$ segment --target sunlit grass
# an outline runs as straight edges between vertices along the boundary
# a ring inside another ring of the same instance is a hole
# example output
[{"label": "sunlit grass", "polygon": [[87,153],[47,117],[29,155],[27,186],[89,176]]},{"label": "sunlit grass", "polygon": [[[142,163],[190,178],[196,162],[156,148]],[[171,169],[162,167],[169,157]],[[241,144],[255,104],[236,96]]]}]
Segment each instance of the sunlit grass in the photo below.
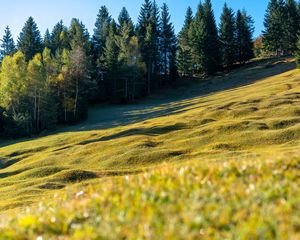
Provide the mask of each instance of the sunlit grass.
[{"label": "sunlit grass", "polygon": [[[0,228],[0,239],[33,239],[39,236],[60,236],[81,239],[88,235],[95,239],[103,238],[160,239],[194,239],[202,236],[209,239],[298,239],[300,230],[299,219],[300,194],[299,189],[300,104],[300,70],[285,71],[283,63],[274,63],[274,68],[264,68],[263,64],[210,80],[212,84],[240,83],[234,88],[224,87],[223,91],[209,91],[209,82],[184,85],[164,93],[171,95],[170,99],[156,106],[132,110],[128,107],[126,114],[136,120],[120,126],[97,129],[97,124],[103,117],[100,108],[87,122],[85,127],[79,126],[40,138],[3,145],[0,152],[0,209],[3,215],[2,233]],[[253,75],[257,75],[251,84],[242,85]],[[272,71],[284,72],[273,76]],[[29,212],[22,212],[30,205]],[[35,206],[37,202],[41,202],[40,207]],[[104,113],[109,115],[109,107]],[[57,192],[57,199],[52,199]]]}]

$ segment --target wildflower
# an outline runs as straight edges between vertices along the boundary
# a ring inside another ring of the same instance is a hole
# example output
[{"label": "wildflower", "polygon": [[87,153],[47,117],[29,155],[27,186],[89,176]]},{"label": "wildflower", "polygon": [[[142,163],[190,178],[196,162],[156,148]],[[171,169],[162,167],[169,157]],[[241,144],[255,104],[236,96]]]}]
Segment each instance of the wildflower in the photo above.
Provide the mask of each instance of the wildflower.
[{"label": "wildflower", "polygon": [[77,198],[85,194],[83,193],[85,192],[81,191],[77,193],[76,196]]}]

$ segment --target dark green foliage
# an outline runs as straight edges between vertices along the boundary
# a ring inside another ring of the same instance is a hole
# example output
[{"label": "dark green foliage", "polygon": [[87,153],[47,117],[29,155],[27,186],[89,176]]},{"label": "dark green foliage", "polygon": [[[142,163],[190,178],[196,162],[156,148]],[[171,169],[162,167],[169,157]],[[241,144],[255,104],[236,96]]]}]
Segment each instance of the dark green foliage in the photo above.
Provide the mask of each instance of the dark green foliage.
[{"label": "dark green foliage", "polygon": [[173,69],[176,67],[176,61],[173,59],[176,59],[176,56],[177,42],[175,34],[173,25],[170,21],[170,16],[168,6],[165,4],[163,4],[161,15],[161,35],[160,46],[162,61],[162,71],[164,75],[164,83],[169,82],[169,79],[172,80],[173,75],[176,70]]},{"label": "dark green foliage", "polygon": [[253,32],[254,32],[253,21],[251,17],[244,11],[242,13],[239,9],[236,16],[236,38],[237,60],[240,64],[244,64],[247,61],[254,57]]},{"label": "dark green foliage", "polygon": [[25,55],[27,61],[31,60],[36,53],[40,53],[43,49],[43,46],[41,36],[37,26],[32,17],[30,17],[25,24],[19,36],[18,43],[18,50],[22,51]]},{"label": "dark green foliage", "polygon": [[118,20],[119,25],[119,29],[121,29],[125,24],[129,26],[131,29],[130,35],[133,36],[134,34],[134,25],[132,20],[126,8],[124,7],[123,7],[119,15]]},{"label": "dark green foliage", "polygon": [[90,36],[87,29],[86,29],[84,24],[77,19],[72,19],[71,24],[68,31],[68,35],[71,48],[72,49],[74,49],[79,46],[83,48],[85,51],[87,55],[91,54],[91,49]]},{"label": "dark green foliage", "polygon": [[144,62],[146,63],[147,69],[147,84],[148,94],[152,93],[151,92],[151,88],[156,84],[152,81],[156,79],[156,78],[159,73],[160,69],[159,48],[160,29],[160,25],[159,10],[155,1],[153,3],[149,0],[145,0],[140,13],[137,29],[137,33],[139,41]]},{"label": "dark green foliage", "polygon": [[285,50],[292,53],[293,52],[297,49],[297,40],[300,28],[300,13],[297,8],[297,3],[293,0],[288,0],[286,1],[285,12],[286,18],[284,22],[284,34],[283,36],[285,40]]},{"label": "dark green foliage", "polygon": [[104,59],[105,79],[105,83],[107,91],[107,98],[111,101],[115,101],[117,93],[118,83],[119,78],[118,77],[119,73],[118,72],[119,69],[118,64],[119,63],[118,58],[119,51],[118,46],[117,46],[115,37],[117,33],[117,27],[115,21],[113,20],[109,27],[108,36],[106,40],[106,42],[104,50]]},{"label": "dark green foliage", "polygon": [[206,49],[205,42],[206,33],[204,9],[202,3],[198,4],[198,9],[194,20],[188,32],[188,37],[190,41],[192,54],[192,65],[193,73],[199,75],[205,72],[205,52],[206,54],[205,47]]},{"label": "dark green foliage", "polygon": [[1,49],[0,54],[1,60],[6,56],[11,56],[16,52],[16,48],[11,32],[9,27],[7,26],[5,30],[5,33],[2,40],[1,41]]},{"label": "dark green foliage", "polygon": [[226,5],[228,4],[225,3],[221,17],[220,28],[220,33],[222,60],[223,66],[228,69],[232,67],[235,62],[236,46],[235,32],[236,34],[235,25],[235,19],[233,10]]},{"label": "dark green foliage", "polygon": [[51,49],[52,54],[59,54],[61,53],[63,49],[70,49],[69,37],[68,36],[68,31],[67,27],[65,27],[62,21],[59,21],[54,27],[51,33],[51,43],[49,48]]},{"label": "dark green foliage", "polygon": [[[84,24],[78,19],[72,19],[70,27],[66,27],[61,20],[56,24],[51,32],[47,30],[42,40],[36,24],[31,16],[27,21],[18,39],[18,48],[19,52],[15,53],[14,43],[10,32],[7,27],[3,41],[1,55],[6,57],[2,60],[0,84],[0,132],[13,136],[15,131],[22,135],[34,133],[53,128],[57,124],[72,124],[86,118],[89,103],[108,101],[115,103],[127,103],[151,94],[152,90],[173,82],[177,78],[178,73],[182,76],[202,76],[214,74],[220,70],[222,66],[230,67],[237,61],[243,64],[253,56],[253,46],[252,42],[253,26],[252,19],[244,12],[238,12],[236,22],[232,10],[225,6],[222,18],[219,35],[212,7],[210,0],[200,3],[194,18],[192,8],[188,8],[184,25],[177,39],[169,12],[168,6],[164,3],[160,9],[155,0],[144,0],[138,20],[137,26],[135,26],[126,8],[122,8],[118,20],[118,24],[112,19],[106,7],[102,5],[97,16],[93,37],[91,38]],[[286,42],[292,41],[287,35],[283,42],[287,47]],[[294,9],[290,6],[290,13],[285,16],[293,16]],[[288,4],[294,6],[292,0]],[[8,133],[7,128],[13,132]]]},{"label": "dark green foliage", "polygon": [[206,0],[204,4],[200,3],[195,18],[191,27],[189,31],[189,35],[190,41],[192,45],[192,62],[193,70],[194,74],[199,75],[204,75],[216,73],[220,68],[221,64],[220,47],[220,43],[219,39],[218,32],[212,7],[210,0]]},{"label": "dark green foliage", "polygon": [[300,38],[299,36],[297,43],[296,47],[297,47],[296,53],[295,56],[297,61],[297,65],[299,69],[300,67]]},{"label": "dark green foliage", "polygon": [[96,21],[95,26],[93,38],[93,43],[95,54],[98,56],[96,57],[100,57],[103,55],[104,47],[105,49],[106,40],[108,36],[109,28],[111,21],[111,16],[110,16],[107,8],[105,7],[107,6],[102,6],[99,11]]},{"label": "dark green foliage", "polygon": [[271,0],[268,5],[268,8],[265,17],[264,24],[265,28],[264,35],[264,44],[266,49],[271,52],[275,52],[278,55],[284,52],[285,48],[285,41],[283,35],[285,31],[285,26],[284,22],[286,21],[285,7],[284,2],[283,0]]},{"label": "dark green foliage", "polygon": [[190,32],[193,21],[193,13],[191,8],[189,7],[187,10],[184,25],[178,36],[179,47],[177,61],[177,65],[179,73],[182,76],[190,76],[192,73],[193,68],[192,65],[192,49],[190,36]]},{"label": "dark green foliage", "polygon": [[204,72],[210,74],[212,74],[219,70],[221,66],[220,44],[216,23],[213,10],[212,7],[211,0],[205,0],[203,7],[204,9],[204,29],[205,33],[204,38],[204,57],[205,55],[204,62]]},{"label": "dark green foliage", "polygon": [[44,47],[46,48],[50,48],[51,46],[51,35],[48,29],[47,29],[44,36],[43,43]]}]

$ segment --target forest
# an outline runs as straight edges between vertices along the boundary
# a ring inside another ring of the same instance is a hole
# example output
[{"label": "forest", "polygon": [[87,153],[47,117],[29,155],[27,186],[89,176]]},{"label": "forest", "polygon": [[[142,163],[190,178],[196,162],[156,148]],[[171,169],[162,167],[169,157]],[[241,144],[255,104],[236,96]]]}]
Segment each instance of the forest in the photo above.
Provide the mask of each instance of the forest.
[{"label": "forest", "polygon": [[29,17],[15,43],[9,27],[7,27],[1,42],[0,103],[0,138],[11,138],[27,136],[52,129],[59,125],[75,124],[87,116],[89,105],[103,102],[118,103],[130,103],[149,95],[158,88],[170,86],[179,79],[201,78],[230,70],[234,67],[246,63],[257,55],[272,55],[295,54],[300,46],[298,39],[300,12],[300,4],[293,0],[270,0],[265,17],[265,30],[260,38],[262,44],[257,44],[253,37],[254,30],[252,17],[244,10],[235,11],[225,3],[219,25],[217,23],[210,0],[200,3],[195,12],[188,7],[182,30],[176,35],[167,4],[158,7],[155,1],[145,0],[136,25],[132,20],[126,8],[123,7],[117,20],[113,19],[105,6],[101,7],[97,16],[93,35],[90,35],[84,24],[78,19],[72,19],[69,28],[61,21],[42,36],[33,18]]}]

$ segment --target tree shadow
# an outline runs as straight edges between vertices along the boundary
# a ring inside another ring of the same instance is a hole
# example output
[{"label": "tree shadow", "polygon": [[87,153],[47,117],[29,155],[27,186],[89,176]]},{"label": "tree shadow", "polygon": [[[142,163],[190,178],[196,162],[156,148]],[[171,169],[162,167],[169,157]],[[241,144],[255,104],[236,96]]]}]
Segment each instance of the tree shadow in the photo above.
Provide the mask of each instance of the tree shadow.
[{"label": "tree shadow", "polygon": [[[145,121],[156,118],[175,114],[185,112],[193,105],[193,101],[200,97],[206,96],[223,91],[230,90],[249,85],[255,82],[292,70],[296,68],[296,63],[290,59],[282,58],[275,58],[252,63],[228,73],[205,79],[183,79],[178,82],[170,89],[164,89],[159,91],[154,95],[148,98],[134,104],[120,105],[115,105],[103,104],[90,108],[88,119],[84,122],[75,126],[63,127],[55,131],[48,132],[39,135],[34,138],[22,139],[15,141],[8,141],[0,143],[0,147],[4,147],[19,142],[29,141],[38,137],[42,137],[56,134],[64,132],[74,132],[98,130],[122,126]],[[140,129],[134,129],[122,132],[102,139],[102,141],[124,136],[129,136],[133,134],[145,134],[149,135],[154,134],[156,130],[146,130],[142,128]],[[160,129],[159,134],[165,130]]]}]

